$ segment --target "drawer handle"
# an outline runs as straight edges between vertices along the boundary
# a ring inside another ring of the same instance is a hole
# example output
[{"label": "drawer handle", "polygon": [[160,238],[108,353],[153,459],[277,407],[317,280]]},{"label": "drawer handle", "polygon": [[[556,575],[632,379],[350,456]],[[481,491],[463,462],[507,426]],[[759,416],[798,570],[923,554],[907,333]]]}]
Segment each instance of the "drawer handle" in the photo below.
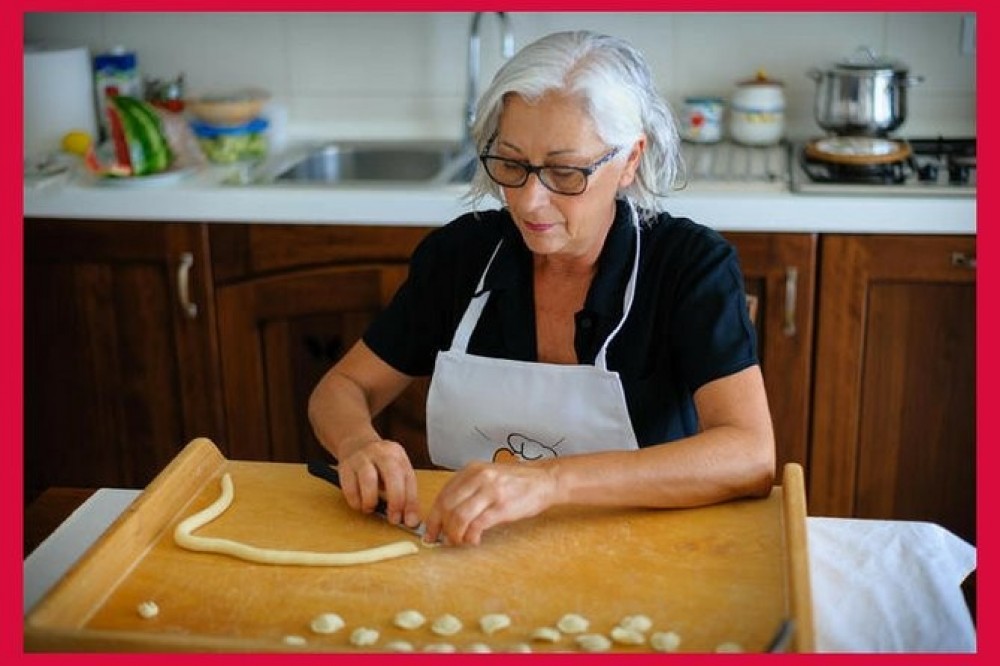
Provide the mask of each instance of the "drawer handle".
[{"label": "drawer handle", "polygon": [[795,266],[786,267],[785,292],[784,323],[783,331],[785,336],[792,337],[797,334],[796,319],[797,287],[798,271]]},{"label": "drawer handle", "polygon": [[951,257],[951,263],[953,267],[972,269],[976,269],[976,256],[970,256],[963,252],[952,252]]},{"label": "drawer handle", "polygon": [[190,252],[185,252],[180,255],[180,259],[177,272],[177,279],[179,298],[181,308],[185,315],[190,319],[196,319],[198,312],[198,307],[196,303],[191,302],[189,291],[189,280],[190,272],[194,262],[193,254]]}]

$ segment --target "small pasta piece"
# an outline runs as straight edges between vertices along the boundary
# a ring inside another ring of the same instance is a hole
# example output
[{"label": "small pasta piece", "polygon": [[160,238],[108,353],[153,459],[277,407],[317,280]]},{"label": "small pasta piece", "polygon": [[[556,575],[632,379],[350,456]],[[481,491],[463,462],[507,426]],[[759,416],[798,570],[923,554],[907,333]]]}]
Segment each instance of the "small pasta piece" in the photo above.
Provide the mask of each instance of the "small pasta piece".
[{"label": "small pasta piece", "polygon": [[412,630],[416,629],[424,625],[426,621],[425,616],[418,611],[410,609],[399,612],[394,619],[394,624],[398,627],[403,629]]},{"label": "small pasta piece", "polygon": [[303,636],[297,635],[286,635],[283,637],[283,641],[286,645],[293,646],[303,646],[307,644],[307,640]]},{"label": "small pasta piece", "polygon": [[159,607],[153,600],[146,600],[137,605],[137,613],[144,619],[151,619],[155,617],[159,614]]},{"label": "small pasta piece", "polygon": [[480,626],[483,632],[488,635],[492,635],[496,632],[511,626],[511,619],[508,615],[500,613],[493,613],[482,616],[480,620]]},{"label": "small pasta piece", "polygon": [[403,653],[414,652],[414,645],[408,641],[402,640],[396,640],[386,643],[384,646],[388,652]]},{"label": "small pasta piece", "polygon": [[364,627],[359,627],[353,631],[350,637],[350,644],[360,647],[375,645],[379,638],[379,632],[375,629]]},{"label": "small pasta piece", "polygon": [[681,644],[681,638],[675,631],[667,631],[665,632],[656,632],[651,635],[650,640],[650,645],[656,652],[676,652]]},{"label": "small pasta piece", "polygon": [[553,643],[557,642],[562,639],[562,634],[556,629],[552,627],[539,627],[533,631],[531,636],[532,640]]},{"label": "small pasta piece", "polygon": [[335,613],[323,613],[313,618],[310,624],[310,628],[314,633],[321,634],[329,634],[337,632],[345,626],[345,623],[341,616]]},{"label": "small pasta piece", "polygon": [[639,614],[640,615],[632,615],[624,617],[618,624],[621,628],[641,633],[645,633],[651,629],[653,622],[648,616]]},{"label": "small pasta piece", "polygon": [[494,650],[487,644],[480,642],[476,642],[471,644],[467,647],[466,652],[473,653],[490,653]]},{"label": "small pasta piece", "polygon": [[581,634],[575,637],[576,644],[583,650],[587,652],[603,652],[609,650],[612,644],[611,640],[600,634],[594,634]]},{"label": "small pasta piece", "polygon": [[620,626],[616,626],[611,631],[611,637],[614,642],[625,645],[640,645],[645,642],[645,638],[643,634],[638,631],[631,629],[627,629]]},{"label": "small pasta piece", "polygon": [[567,613],[557,623],[556,627],[563,633],[570,634],[576,634],[586,632],[591,622],[581,615],[573,613]]},{"label": "small pasta piece", "polygon": [[533,651],[530,645],[526,643],[515,643],[505,650],[503,651],[510,653],[532,653]]},{"label": "small pasta piece", "polygon": [[424,646],[423,652],[428,653],[455,653],[457,650],[453,644],[447,643],[431,643]]},{"label": "small pasta piece", "polygon": [[715,653],[743,653],[743,648],[739,643],[728,641],[717,645],[715,649]]},{"label": "small pasta piece", "polygon": [[458,633],[463,627],[462,623],[456,616],[449,614],[444,614],[437,618],[432,625],[431,630],[436,634],[443,636],[449,636]]}]

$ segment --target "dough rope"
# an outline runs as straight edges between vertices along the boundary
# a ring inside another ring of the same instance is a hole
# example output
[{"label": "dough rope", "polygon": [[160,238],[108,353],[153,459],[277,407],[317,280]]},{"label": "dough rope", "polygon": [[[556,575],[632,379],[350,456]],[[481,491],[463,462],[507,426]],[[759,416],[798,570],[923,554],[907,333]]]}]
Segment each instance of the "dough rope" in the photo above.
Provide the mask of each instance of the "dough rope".
[{"label": "dough rope", "polygon": [[369,549],[339,553],[330,553],[262,548],[223,538],[194,536],[193,532],[217,518],[231,505],[234,495],[233,484],[229,472],[221,477],[221,494],[211,505],[185,519],[176,526],[173,539],[180,546],[188,550],[221,554],[261,564],[316,566],[345,566],[370,563],[417,553],[419,549],[413,542],[401,541]]}]

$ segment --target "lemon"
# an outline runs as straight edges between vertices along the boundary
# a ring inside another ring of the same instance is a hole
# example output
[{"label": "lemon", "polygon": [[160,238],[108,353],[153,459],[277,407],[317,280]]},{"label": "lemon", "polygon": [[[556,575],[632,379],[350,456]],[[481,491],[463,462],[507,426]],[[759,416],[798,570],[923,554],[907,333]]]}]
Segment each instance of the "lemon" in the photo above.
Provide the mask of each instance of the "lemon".
[{"label": "lemon", "polygon": [[88,132],[80,130],[74,130],[65,134],[62,139],[61,144],[62,149],[66,152],[82,156],[86,154],[92,143],[91,135]]}]

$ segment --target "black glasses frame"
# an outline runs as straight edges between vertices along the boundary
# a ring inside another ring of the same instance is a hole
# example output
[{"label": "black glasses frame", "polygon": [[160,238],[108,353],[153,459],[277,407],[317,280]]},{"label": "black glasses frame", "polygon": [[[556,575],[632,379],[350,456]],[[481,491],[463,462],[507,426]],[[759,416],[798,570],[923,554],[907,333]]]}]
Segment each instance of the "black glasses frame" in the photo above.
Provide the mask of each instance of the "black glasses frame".
[{"label": "black glasses frame", "polygon": [[[491,180],[502,187],[519,188],[524,186],[531,174],[536,174],[542,185],[547,189],[557,194],[568,196],[575,196],[585,192],[589,184],[589,178],[598,168],[612,159],[620,152],[621,147],[615,147],[596,161],[586,167],[544,165],[538,166],[522,161],[488,154],[488,150],[492,147],[492,139],[479,158]],[[583,186],[577,191],[565,191],[557,189],[548,182],[544,174],[553,170],[565,171],[569,170],[579,172],[583,177]],[[489,167],[491,161],[495,163],[502,163],[516,166],[524,170],[524,176],[517,185],[499,181],[492,174]]]}]

